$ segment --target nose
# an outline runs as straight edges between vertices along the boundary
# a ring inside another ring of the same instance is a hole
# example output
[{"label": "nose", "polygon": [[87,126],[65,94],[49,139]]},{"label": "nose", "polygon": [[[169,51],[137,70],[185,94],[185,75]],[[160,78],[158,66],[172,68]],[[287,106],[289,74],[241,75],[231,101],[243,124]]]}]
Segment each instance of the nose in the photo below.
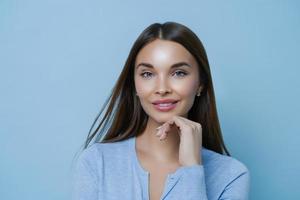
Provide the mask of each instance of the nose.
[{"label": "nose", "polygon": [[156,89],[156,94],[158,94],[163,95],[167,93],[171,93],[171,90],[167,81],[164,77],[161,77],[158,81]]}]

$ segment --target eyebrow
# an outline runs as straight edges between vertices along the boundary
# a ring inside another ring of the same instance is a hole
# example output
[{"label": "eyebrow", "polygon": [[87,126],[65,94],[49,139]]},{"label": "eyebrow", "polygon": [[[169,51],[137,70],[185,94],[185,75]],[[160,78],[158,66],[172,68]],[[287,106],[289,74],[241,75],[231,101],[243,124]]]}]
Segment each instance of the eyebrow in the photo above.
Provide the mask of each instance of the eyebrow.
[{"label": "eyebrow", "polygon": [[[171,69],[176,68],[183,66],[191,67],[191,65],[185,62],[180,62],[173,64],[171,67]],[[154,68],[152,64],[151,66],[151,64],[142,62],[143,63],[139,63],[136,68],[136,69],[141,66],[144,66],[150,68]]]}]

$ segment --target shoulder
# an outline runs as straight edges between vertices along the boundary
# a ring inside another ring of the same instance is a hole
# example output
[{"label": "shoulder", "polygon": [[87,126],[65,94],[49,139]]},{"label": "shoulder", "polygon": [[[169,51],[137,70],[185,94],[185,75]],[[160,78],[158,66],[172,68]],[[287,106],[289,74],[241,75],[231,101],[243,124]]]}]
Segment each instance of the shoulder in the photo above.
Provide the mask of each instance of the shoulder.
[{"label": "shoulder", "polygon": [[203,163],[205,170],[212,174],[222,174],[222,176],[225,176],[233,178],[237,177],[246,173],[249,174],[249,170],[247,166],[244,163],[237,159],[233,157],[221,154],[205,148],[204,149],[203,147],[202,152]]},{"label": "shoulder", "polygon": [[95,143],[90,147],[93,149],[97,149],[93,151],[96,151],[102,153],[102,155],[109,155],[110,157],[122,154],[123,153],[128,153],[130,143],[129,145],[131,138],[120,141],[107,143]]},{"label": "shoulder", "polygon": [[221,154],[204,148],[202,151],[203,164],[205,173],[205,180],[207,184],[207,188],[209,199],[248,199],[248,195],[250,187],[250,173],[247,167],[244,163],[237,159],[233,157]]},{"label": "shoulder", "polygon": [[112,160],[114,157],[128,152],[129,138],[125,140],[111,143],[94,143],[82,151],[79,156],[78,159],[79,162],[83,162],[90,165],[99,164],[108,158]]},{"label": "shoulder", "polygon": [[81,151],[76,159],[75,166],[76,168],[74,169],[79,170],[88,169],[94,171],[96,171],[98,166],[99,166],[99,163],[102,163],[102,152],[98,146],[99,145],[93,144],[89,146]]}]

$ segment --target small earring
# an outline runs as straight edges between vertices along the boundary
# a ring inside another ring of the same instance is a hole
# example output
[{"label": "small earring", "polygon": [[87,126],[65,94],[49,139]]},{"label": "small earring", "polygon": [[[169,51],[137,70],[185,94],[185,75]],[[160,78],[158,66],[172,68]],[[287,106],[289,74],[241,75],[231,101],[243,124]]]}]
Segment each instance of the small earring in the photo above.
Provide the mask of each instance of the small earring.
[{"label": "small earring", "polygon": [[199,88],[196,96],[200,96],[202,91],[203,86],[200,86]]},{"label": "small earring", "polygon": [[201,90],[198,91],[196,96],[200,96],[201,94]]}]

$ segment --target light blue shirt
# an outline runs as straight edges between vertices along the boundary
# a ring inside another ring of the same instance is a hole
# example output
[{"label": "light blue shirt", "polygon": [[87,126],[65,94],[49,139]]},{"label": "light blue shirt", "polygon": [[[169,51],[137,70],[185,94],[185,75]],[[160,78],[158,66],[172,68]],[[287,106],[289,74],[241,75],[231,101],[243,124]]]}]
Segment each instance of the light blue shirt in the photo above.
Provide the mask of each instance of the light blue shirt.
[{"label": "light blue shirt", "polygon": [[[144,169],[139,162],[135,147],[136,137],[132,137],[126,140],[112,143],[95,143],[83,151],[80,155],[76,163],[73,173],[73,181],[72,200],[149,200],[149,172]],[[202,147],[201,153],[203,165],[183,166],[180,167],[174,172],[167,175],[161,200],[247,200],[250,187],[250,176],[249,171],[243,163],[232,157],[220,154]]]}]

